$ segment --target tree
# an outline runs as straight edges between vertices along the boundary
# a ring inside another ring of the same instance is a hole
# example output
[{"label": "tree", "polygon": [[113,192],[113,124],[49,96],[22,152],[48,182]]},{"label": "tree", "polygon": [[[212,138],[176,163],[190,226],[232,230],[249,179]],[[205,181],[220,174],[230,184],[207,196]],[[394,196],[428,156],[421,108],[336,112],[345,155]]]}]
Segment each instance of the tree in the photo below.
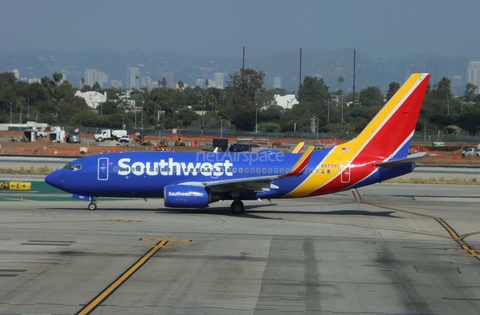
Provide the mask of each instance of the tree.
[{"label": "tree", "polygon": [[457,122],[458,126],[465,130],[466,130],[470,133],[469,134],[473,136],[477,134],[479,130],[480,126],[480,110],[477,109],[469,113],[464,114],[459,116],[457,120]]},{"label": "tree", "polygon": [[178,83],[178,87],[181,91],[182,90],[184,89],[184,83],[181,79]]},{"label": "tree", "polygon": [[258,97],[265,91],[263,78],[264,80],[265,74],[261,71],[258,72],[250,68],[242,69],[239,72],[229,76],[231,80],[227,82],[227,88],[230,94],[229,99],[230,104],[237,110],[258,109],[259,105]]},{"label": "tree", "polygon": [[231,123],[235,126],[237,130],[244,131],[253,131],[255,128],[255,121],[256,123],[255,116],[256,112],[255,109],[247,109],[249,110],[240,111],[236,112],[231,121]]},{"label": "tree", "polygon": [[52,76],[54,81],[56,84],[57,86],[60,83],[63,78],[63,74],[59,73],[54,73]]},{"label": "tree", "polygon": [[343,90],[341,89],[341,85],[344,81],[344,80],[343,76],[340,76],[337,80],[337,81],[339,84],[339,91]]},{"label": "tree", "polygon": [[471,83],[467,83],[466,86],[466,90],[464,95],[465,101],[470,102],[472,101],[475,95],[475,89],[476,91],[478,87],[475,85]]},{"label": "tree", "polygon": [[97,92],[101,90],[101,88],[98,82],[95,82],[92,87],[93,92],[94,91],[98,91]]},{"label": "tree", "polygon": [[379,105],[383,104],[383,96],[379,88],[375,87],[366,87],[368,88],[364,89],[360,92],[360,96],[359,100],[362,106],[372,106]]},{"label": "tree", "polygon": [[393,96],[400,88],[400,84],[397,82],[391,82],[389,85],[389,89],[386,96],[386,101],[388,102]]},{"label": "tree", "polygon": [[163,77],[163,79],[161,81],[160,85],[162,88],[166,88],[167,84],[167,81],[165,77]]},{"label": "tree", "polygon": [[303,102],[323,103],[323,101],[329,98],[328,86],[325,84],[323,79],[319,79],[316,77],[306,76],[303,82],[300,86],[298,94],[300,100]]}]

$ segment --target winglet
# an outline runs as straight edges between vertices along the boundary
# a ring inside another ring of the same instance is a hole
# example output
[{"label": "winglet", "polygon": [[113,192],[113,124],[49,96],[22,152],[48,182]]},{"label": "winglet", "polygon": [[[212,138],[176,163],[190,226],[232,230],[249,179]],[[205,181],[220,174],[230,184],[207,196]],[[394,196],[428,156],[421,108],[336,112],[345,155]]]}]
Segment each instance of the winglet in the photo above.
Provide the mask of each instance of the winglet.
[{"label": "winglet", "polygon": [[292,152],[293,153],[300,153],[305,143],[306,142],[299,142]]},{"label": "winglet", "polygon": [[310,158],[314,149],[314,146],[310,146],[303,154],[299,159],[295,165],[294,165],[289,173],[285,174],[285,176],[295,176],[299,174],[305,169],[308,164]]}]

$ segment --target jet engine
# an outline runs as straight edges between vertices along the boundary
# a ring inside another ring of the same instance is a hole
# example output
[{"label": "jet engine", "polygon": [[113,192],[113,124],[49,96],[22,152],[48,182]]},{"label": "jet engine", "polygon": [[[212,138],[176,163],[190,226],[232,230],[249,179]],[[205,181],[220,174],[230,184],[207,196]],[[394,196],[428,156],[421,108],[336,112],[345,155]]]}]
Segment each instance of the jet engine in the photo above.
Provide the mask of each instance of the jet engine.
[{"label": "jet engine", "polygon": [[207,207],[210,202],[219,200],[213,200],[211,193],[204,188],[200,186],[182,185],[168,185],[164,187],[164,203],[166,207],[170,207],[197,208],[203,208]]}]

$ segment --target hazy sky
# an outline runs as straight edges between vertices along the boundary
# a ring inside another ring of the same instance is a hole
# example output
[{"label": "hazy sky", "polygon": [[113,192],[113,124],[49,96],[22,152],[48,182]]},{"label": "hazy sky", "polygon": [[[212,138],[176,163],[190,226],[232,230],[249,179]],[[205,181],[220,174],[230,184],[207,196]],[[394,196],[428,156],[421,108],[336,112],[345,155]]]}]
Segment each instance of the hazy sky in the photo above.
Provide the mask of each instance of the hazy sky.
[{"label": "hazy sky", "polygon": [[276,51],[305,49],[324,50],[349,48],[372,57],[383,57],[416,54],[480,56],[480,42],[478,35],[480,28],[480,0],[474,0],[297,0],[184,0],[178,1],[128,0],[72,0],[50,1],[2,0],[0,14],[0,50],[11,51],[24,48],[37,48],[70,51],[97,49],[107,49],[124,52],[133,51],[157,52],[169,50],[188,55],[215,56],[241,56],[243,47]]}]

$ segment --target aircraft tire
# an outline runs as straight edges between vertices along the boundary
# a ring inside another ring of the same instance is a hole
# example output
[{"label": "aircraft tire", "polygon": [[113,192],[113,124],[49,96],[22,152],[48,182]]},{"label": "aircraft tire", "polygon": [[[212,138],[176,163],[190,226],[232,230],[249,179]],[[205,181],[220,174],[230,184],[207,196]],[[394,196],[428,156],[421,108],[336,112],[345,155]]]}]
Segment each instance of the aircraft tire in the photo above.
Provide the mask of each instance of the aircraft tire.
[{"label": "aircraft tire", "polygon": [[239,201],[235,200],[237,201],[233,201],[231,205],[231,212],[234,214],[243,214],[245,211],[244,205],[242,201],[238,200]]},{"label": "aircraft tire", "polygon": [[97,204],[93,202],[92,202],[88,205],[88,209],[91,211],[95,211],[97,208]]}]

